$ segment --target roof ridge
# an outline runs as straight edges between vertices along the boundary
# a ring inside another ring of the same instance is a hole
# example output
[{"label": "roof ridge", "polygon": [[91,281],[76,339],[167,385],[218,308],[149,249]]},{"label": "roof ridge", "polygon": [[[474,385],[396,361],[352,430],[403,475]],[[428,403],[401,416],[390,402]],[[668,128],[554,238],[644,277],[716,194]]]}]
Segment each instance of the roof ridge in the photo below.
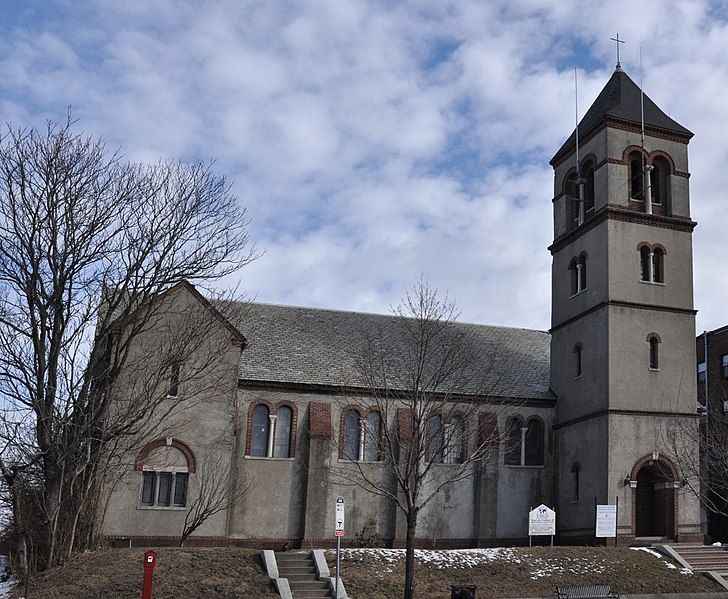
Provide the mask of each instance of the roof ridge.
[{"label": "roof ridge", "polygon": [[[292,304],[284,304],[272,302],[250,301],[251,305],[267,306],[281,308],[295,309],[346,314],[392,318],[399,318],[399,315],[376,312],[371,312],[324,307],[294,305]],[[474,326],[508,330],[536,332],[546,334],[550,334],[548,330],[536,329],[503,325],[499,325],[457,320],[452,320],[454,324]],[[225,302],[231,300],[221,300]],[[410,319],[414,317],[404,317]]]}]

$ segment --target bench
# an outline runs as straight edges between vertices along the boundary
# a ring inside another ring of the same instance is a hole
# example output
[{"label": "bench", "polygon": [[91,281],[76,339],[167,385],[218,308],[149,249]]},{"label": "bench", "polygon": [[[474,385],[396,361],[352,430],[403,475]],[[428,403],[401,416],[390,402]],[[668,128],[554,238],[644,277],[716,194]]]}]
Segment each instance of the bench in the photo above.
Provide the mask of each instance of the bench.
[{"label": "bench", "polygon": [[557,595],[558,599],[619,599],[619,594],[612,591],[610,585],[596,584],[592,585],[557,586]]}]

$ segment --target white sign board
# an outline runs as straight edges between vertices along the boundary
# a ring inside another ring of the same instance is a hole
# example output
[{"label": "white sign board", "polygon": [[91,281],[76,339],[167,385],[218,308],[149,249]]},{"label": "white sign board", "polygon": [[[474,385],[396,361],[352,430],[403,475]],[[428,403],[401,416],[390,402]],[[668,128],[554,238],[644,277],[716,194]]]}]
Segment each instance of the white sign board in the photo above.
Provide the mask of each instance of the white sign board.
[{"label": "white sign board", "polygon": [[556,515],[555,511],[542,504],[529,512],[529,536],[552,536],[556,534]]},{"label": "white sign board", "polygon": [[617,517],[617,505],[597,505],[596,516],[596,537],[607,537],[612,538],[616,537]]},{"label": "white sign board", "polygon": [[335,534],[338,538],[344,536],[344,529],[345,519],[344,514],[345,502],[343,497],[339,496],[336,500],[335,509]]}]

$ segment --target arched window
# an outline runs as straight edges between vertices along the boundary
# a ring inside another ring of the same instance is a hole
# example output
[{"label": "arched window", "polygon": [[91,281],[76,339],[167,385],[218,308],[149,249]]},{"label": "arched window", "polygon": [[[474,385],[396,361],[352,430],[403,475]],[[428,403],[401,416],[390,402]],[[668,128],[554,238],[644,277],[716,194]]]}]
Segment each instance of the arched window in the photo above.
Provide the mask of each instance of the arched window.
[{"label": "arched window", "polygon": [[640,251],[641,275],[641,280],[648,282],[651,280],[651,260],[650,249],[646,246],[642,246],[639,251]]},{"label": "arched window", "polygon": [[142,451],[137,459],[135,469],[141,471],[140,505],[144,507],[167,508],[186,507],[189,474],[195,472],[194,459],[188,447],[176,440],[160,440],[148,444]]},{"label": "arched window", "polygon": [[381,460],[381,452],[380,448],[381,436],[381,417],[378,412],[372,411],[368,413],[364,430],[364,460],[373,462]]},{"label": "arched window", "polygon": [[579,193],[577,181],[577,172],[571,172],[566,178],[564,186],[564,193],[566,200],[566,208],[567,230],[570,230],[578,226],[579,222]]},{"label": "arched window", "polygon": [[595,202],[595,193],[594,170],[594,164],[589,161],[583,170],[585,182],[584,195],[585,210],[584,219],[588,219],[594,212]]},{"label": "arched window", "polygon": [[450,464],[459,464],[463,462],[463,422],[461,418],[456,416],[449,423],[445,425],[447,450],[446,450],[445,461]]},{"label": "arched window", "polygon": [[572,499],[575,503],[579,501],[580,493],[580,472],[581,468],[579,463],[574,463],[571,468],[572,480]]},{"label": "arched window", "polygon": [[639,152],[636,151],[629,154],[629,188],[630,198],[631,198],[637,201],[644,201],[644,172],[643,155]]},{"label": "arched window", "polygon": [[543,421],[539,418],[533,417],[529,419],[525,436],[525,465],[543,465],[544,457],[544,430]]},{"label": "arched window", "polygon": [[656,334],[652,334],[648,337],[649,349],[649,368],[655,370],[659,369],[659,348],[660,338]]},{"label": "arched window", "polygon": [[507,435],[505,449],[505,463],[508,465],[520,465],[522,454],[522,434],[523,422],[520,417],[512,417],[509,421],[507,427]]},{"label": "arched window", "polygon": [[427,453],[428,461],[434,463],[440,463],[443,461],[443,457],[445,445],[444,440],[445,432],[441,416],[437,415],[430,418],[428,425],[428,451]]},{"label": "arched window", "polygon": [[273,452],[273,457],[282,458],[286,458],[290,457],[292,422],[293,413],[291,407],[283,406],[277,409],[275,423],[274,445]]},{"label": "arched window", "polygon": [[574,360],[575,378],[581,377],[582,373],[582,351],[583,349],[581,343],[577,343],[574,347],[573,351],[574,355]]},{"label": "arched window", "polygon": [[570,284],[571,296],[576,295],[579,291],[579,270],[577,267],[577,259],[575,258],[571,260],[569,266]]},{"label": "arched window", "polygon": [[664,283],[664,251],[660,248],[655,248],[652,253],[652,266],[653,264],[652,272],[653,282]]},{"label": "arched window", "polygon": [[659,204],[667,207],[669,198],[669,184],[670,166],[667,160],[661,156],[656,156],[652,163],[652,169],[650,173],[651,196],[653,204]]},{"label": "arched window", "polygon": [[361,436],[361,423],[359,413],[355,410],[351,409],[346,412],[344,419],[343,459],[349,461],[355,461],[359,460],[359,455]]},{"label": "arched window", "polygon": [[268,407],[263,404],[259,404],[254,407],[251,426],[250,456],[257,457],[268,457],[268,443],[270,428],[270,413]]}]

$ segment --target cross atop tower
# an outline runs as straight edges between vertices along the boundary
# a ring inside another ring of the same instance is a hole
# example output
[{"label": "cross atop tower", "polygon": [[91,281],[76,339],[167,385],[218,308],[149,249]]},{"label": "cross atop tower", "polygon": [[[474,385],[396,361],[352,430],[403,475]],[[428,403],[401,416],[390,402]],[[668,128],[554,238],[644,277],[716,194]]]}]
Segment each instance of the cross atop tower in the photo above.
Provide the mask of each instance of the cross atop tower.
[{"label": "cross atop tower", "polygon": [[616,55],[617,59],[616,68],[617,71],[621,71],[620,56],[620,44],[625,44],[625,41],[619,39],[619,34],[617,33],[615,38],[609,38],[616,43]]}]

